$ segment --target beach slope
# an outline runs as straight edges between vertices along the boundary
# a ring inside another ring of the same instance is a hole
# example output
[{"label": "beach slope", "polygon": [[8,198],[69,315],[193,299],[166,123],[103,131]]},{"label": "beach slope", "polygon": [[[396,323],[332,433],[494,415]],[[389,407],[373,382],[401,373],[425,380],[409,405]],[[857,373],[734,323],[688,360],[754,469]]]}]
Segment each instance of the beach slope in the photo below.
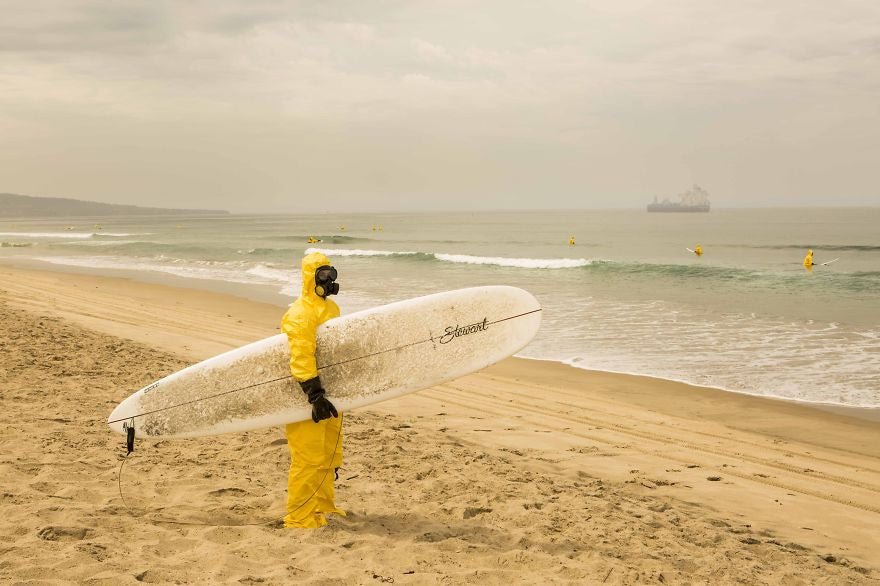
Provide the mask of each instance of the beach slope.
[{"label": "beach slope", "polygon": [[77,583],[330,583],[640,583],[875,584],[880,573],[880,424],[808,407],[647,378],[583,371],[552,363],[513,359],[457,381],[347,415],[344,464],[338,484],[338,503],[351,513],[318,531],[302,532],[281,529],[289,455],[281,429],[190,440],[139,443],[119,475],[124,439],[110,432],[104,420],[112,407],[136,389],[191,362],[277,332],[281,308],[214,293],[108,278],[0,267],[0,387],[2,435],[0,439],[0,579],[4,582]]}]

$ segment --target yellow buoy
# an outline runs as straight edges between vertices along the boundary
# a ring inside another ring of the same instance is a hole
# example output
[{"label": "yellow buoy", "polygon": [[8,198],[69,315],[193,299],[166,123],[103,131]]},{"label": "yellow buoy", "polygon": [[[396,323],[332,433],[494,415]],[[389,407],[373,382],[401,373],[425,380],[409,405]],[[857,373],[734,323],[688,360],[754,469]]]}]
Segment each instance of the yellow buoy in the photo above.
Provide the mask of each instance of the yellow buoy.
[{"label": "yellow buoy", "polygon": [[814,263],[813,258],[813,250],[809,249],[807,254],[803,262],[803,266],[807,268],[811,268],[812,267]]},{"label": "yellow buoy", "polygon": [[694,253],[698,256],[700,256],[703,254],[703,250],[702,246],[698,244],[694,249]]},{"label": "yellow buoy", "polygon": [[568,240],[568,245],[570,246],[574,246],[575,244],[575,237],[572,235],[571,235]]}]

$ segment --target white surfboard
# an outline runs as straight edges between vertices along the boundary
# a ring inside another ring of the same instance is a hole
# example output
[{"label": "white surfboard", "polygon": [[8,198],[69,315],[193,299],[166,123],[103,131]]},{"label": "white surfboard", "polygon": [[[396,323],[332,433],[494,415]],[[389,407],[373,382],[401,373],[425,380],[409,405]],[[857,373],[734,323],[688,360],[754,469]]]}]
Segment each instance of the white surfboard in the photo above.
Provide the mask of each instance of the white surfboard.
[{"label": "white surfboard", "polygon": [[[522,289],[505,286],[487,286],[445,292],[394,303],[340,317],[324,324],[318,329],[316,355],[320,377],[330,399],[341,413],[446,382],[486,367],[521,350],[537,333],[541,319],[541,307],[533,296]],[[134,426],[136,438],[194,437],[250,430],[310,419],[311,409],[303,392],[290,375],[288,339],[283,333],[205,360],[157,381],[132,394],[114,409],[107,422],[114,431],[124,433],[127,426]]]},{"label": "white surfboard", "polygon": [[838,258],[832,259],[832,260],[821,263],[821,266],[824,266],[829,265],[840,260],[839,256]]}]

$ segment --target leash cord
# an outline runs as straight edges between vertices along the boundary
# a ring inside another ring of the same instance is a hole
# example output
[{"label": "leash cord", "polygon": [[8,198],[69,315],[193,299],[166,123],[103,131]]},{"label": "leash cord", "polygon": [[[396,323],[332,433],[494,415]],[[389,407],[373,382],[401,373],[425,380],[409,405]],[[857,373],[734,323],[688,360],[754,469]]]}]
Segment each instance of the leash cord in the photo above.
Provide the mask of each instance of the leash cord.
[{"label": "leash cord", "polygon": [[[233,525],[218,525],[218,524],[176,520],[170,519],[150,519],[157,522],[183,525],[204,526],[218,527],[221,526],[262,526],[271,525],[280,521],[277,517],[270,520],[257,523],[244,523]],[[301,504],[289,513],[298,511],[314,498],[320,490],[326,480],[332,466],[333,459],[340,442],[342,434],[342,426],[340,421],[340,426],[333,450],[330,454],[326,470],[321,481],[313,493]],[[132,516],[136,518],[143,518],[145,514],[137,515],[127,503],[123,494],[122,481],[122,474],[124,465],[132,452],[128,452],[121,461],[117,476],[117,483],[120,498],[127,512]],[[158,511],[162,509],[154,509],[154,511]]]}]

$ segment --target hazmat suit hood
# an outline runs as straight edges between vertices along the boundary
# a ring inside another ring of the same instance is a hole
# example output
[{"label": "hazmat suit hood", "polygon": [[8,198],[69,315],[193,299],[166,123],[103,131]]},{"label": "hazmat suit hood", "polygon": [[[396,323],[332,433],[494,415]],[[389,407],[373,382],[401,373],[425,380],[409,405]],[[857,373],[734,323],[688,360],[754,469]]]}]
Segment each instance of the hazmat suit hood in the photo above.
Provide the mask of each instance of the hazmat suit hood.
[{"label": "hazmat suit hood", "polygon": [[320,266],[331,265],[330,259],[322,253],[315,251],[303,257],[301,265],[302,275],[302,287],[301,296],[304,301],[314,302],[326,301],[316,294],[315,289],[316,284],[315,279],[315,272]]}]

